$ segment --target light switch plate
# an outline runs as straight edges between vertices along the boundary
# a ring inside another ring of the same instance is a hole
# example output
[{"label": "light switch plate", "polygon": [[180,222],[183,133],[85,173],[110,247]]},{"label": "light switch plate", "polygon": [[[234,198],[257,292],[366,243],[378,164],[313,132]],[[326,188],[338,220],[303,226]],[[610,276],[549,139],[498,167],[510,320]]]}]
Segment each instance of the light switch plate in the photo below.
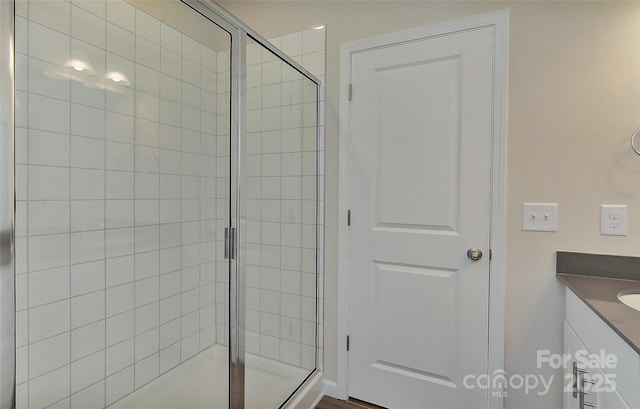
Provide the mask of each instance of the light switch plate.
[{"label": "light switch plate", "polygon": [[628,210],[627,205],[600,205],[600,231],[601,235],[613,235],[626,236],[628,233]]},{"label": "light switch plate", "polygon": [[522,230],[529,231],[537,231],[554,232],[558,231],[558,203],[523,203],[522,226]]}]

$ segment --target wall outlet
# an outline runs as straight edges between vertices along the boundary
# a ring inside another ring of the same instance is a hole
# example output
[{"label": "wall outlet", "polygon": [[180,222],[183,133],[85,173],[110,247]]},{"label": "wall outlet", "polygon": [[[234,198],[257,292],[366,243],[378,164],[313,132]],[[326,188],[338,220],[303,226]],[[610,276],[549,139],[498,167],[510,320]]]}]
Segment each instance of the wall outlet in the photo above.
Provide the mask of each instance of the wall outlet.
[{"label": "wall outlet", "polygon": [[558,231],[558,203],[523,203],[522,226],[522,230],[529,231],[541,231],[554,232]]},{"label": "wall outlet", "polygon": [[627,219],[628,212],[627,205],[600,205],[600,231],[601,235],[615,235],[626,236],[628,229],[628,217]]}]

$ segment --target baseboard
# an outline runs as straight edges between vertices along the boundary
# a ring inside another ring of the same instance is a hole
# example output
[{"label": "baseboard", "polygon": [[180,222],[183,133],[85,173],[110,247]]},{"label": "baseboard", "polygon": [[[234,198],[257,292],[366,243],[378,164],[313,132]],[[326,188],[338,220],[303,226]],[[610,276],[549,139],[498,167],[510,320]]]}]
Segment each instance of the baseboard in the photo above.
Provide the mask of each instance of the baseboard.
[{"label": "baseboard", "polygon": [[324,379],[324,394],[331,397],[339,399],[344,399],[344,397],[340,396],[338,389],[338,387],[337,382],[332,380],[326,379]]},{"label": "baseboard", "polygon": [[320,402],[325,395],[323,390],[317,397],[310,408],[315,408]]}]

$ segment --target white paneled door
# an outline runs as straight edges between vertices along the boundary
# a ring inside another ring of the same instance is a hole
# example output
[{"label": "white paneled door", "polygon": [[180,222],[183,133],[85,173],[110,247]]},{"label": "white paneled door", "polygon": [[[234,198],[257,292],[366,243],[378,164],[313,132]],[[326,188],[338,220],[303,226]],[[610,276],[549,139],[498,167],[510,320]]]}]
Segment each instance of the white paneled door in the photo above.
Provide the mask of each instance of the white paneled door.
[{"label": "white paneled door", "polygon": [[[350,308],[349,396],[393,408],[487,408],[487,390],[477,386],[475,379],[488,371],[488,317],[490,252],[492,107],[493,73],[493,29],[483,28],[375,48],[352,54],[351,148]],[[467,254],[471,248],[484,253],[478,260],[479,252]]]}]

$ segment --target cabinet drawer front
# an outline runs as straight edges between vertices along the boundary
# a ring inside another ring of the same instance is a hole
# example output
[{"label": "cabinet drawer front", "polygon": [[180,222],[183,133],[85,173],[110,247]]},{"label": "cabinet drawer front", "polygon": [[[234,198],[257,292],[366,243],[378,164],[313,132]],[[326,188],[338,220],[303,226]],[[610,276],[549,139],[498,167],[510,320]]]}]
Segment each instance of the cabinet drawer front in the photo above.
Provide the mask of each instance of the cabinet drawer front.
[{"label": "cabinet drawer front", "polygon": [[[631,409],[616,390],[610,391],[606,389],[604,383],[609,372],[605,373],[599,368],[594,367],[595,363],[592,359],[586,367],[578,366],[578,369],[584,370],[590,380],[596,382],[596,385],[587,387],[587,393],[585,396],[585,401],[596,405],[596,408],[605,409]],[[564,409],[580,409],[579,398],[573,396],[572,380],[574,379],[572,359],[564,369]],[[588,351],[569,324],[565,320],[564,327],[564,348],[565,354],[570,354],[573,358],[578,351]],[[596,390],[590,389],[588,388],[595,388]]]},{"label": "cabinet drawer front", "polygon": [[617,358],[617,364],[612,368],[601,368],[606,373],[615,375],[617,390],[631,408],[640,408],[640,355],[634,350],[617,334],[594,312],[567,287],[566,292],[566,320],[589,352],[595,355],[601,355],[603,350],[605,354],[614,354]]}]

